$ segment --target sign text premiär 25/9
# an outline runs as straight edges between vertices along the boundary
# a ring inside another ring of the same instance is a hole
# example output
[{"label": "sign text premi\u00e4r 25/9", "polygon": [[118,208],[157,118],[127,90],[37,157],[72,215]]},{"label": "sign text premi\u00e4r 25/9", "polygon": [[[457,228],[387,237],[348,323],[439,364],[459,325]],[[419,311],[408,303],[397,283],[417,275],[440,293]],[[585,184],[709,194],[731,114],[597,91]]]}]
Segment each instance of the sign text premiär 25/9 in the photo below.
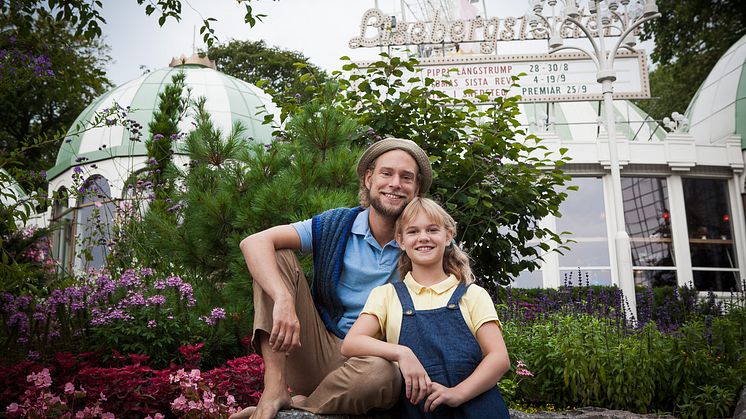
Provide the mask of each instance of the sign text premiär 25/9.
[{"label": "sign text premi\u00e4r 25/9", "polygon": [[[528,24],[526,16],[501,18],[497,17],[485,18],[479,15],[472,19],[446,21],[437,9],[431,22],[405,22],[397,21],[391,16],[376,8],[366,11],[362,16],[359,35],[350,39],[349,44],[350,48],[391,46],[473,42],[479,43],[480,54],[491,54],[495,52],[497,41],[512,41],[546,39],[548,31],[544,22],[539,20],[534,28]],[[580,38],[586,35],[578,28],[565,24],[560,30],[560,37],[565,38]],[[581,16],[581,21],[586,21],[593,16]],[[611,35],[611,28],[605,28],[605,35]],[[594,37],[598,30],[590,30]],[[616,16],[611,17],[616,20]]]},{"label": "sign text premi\u00e4r 25/9", "polygon": [[[601,85],[596,81],[597,71],[593,63],[581,54],[553,54],[551,55],[531,55],[500,57],[465,56],[434,59],[424,59],[419,63],[423,77],[433,79],[435,87],[456,98],[472,98],[478,95],[488,95],[492,97],[520,95],[522,102],[538,102],[602,100]],[[621,76],[615,84],[614,99],[632,99],[649,97],[649,88],[644,67],[644,57],[639,53],[619,53],[617,57],[617,71]],[[520,77],[514,84],[513,77]]]}]

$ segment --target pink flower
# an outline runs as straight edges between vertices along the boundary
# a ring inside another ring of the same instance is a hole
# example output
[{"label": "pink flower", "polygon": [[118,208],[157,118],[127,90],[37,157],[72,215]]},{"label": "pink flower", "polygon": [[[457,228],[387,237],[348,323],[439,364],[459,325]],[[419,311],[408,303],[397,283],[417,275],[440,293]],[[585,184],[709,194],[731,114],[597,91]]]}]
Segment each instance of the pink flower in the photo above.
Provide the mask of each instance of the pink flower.
[{"label": "pink flower", "polygon": [[153,419],[165,419],[165,416],[164,415],[160,413],[156,413]]},{"label": "pink flower", "polygon": [[8,413],[18,413],[19,411],[19,405],[16,403],[11,403],[11,404],[7,406],[6,411]]},{"label": "pink flower", "polygon": [[531,371],[526,368],[527,366],[524,361],[520,360],[517,361],[516,370],[516,374],[522,376],[531,377],[535,376],[534,375]]},{"label": "pink flower", "polygon": [[180,411],[184,410],[187,406],[187,399],[183,396],[185,395],[181,395],[171,403],[171,406],[172,410],[176,411]]},{"label": "pink flower", "polygon": [[101,419],[115,419],[115,415],[109,412],[106,412],[101,415]]},{"label": "pink flower", "polygon": [[75,391],[74,386],[72,383],[69,382],[65,384],[64,391],[65,394],[71,394]]},{"label": "pink flower", "polygon": [[34,372],[27,376],[27,382],[34,382],[35,387],[44,388],[51,387],[52,381],[48,368],[45,368],[40,372],[36,374]]}]

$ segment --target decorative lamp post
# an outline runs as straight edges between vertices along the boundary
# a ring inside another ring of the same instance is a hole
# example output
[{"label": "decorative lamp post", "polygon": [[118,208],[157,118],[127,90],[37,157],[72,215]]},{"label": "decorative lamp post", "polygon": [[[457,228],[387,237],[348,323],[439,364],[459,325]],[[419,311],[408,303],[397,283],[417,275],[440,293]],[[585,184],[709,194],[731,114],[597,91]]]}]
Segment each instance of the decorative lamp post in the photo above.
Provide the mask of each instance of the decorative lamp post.
[{"label": "decorative lamp post", "polygon": [[[625,227],[620,170],[617,151],[613,98],[613,83],[616,79],[614,64],[617,51],[621,48],[633,51],[636,44],[634,31],[644,23],[660,16],[655,0],[638,0],[633,2],[629,0],[590,0],[586,2],[590,17],[583,23],[584,10],[578,7],[576,0],[568,0],[562,1],[564,7],[561,15],[557,16],[558,0],[530,0],[533,13],[529,20],[529,24],[536,35],[544,35],[549,37],[549,54],[564,50],[575,50],[583,52],[593,61],[597,69],[596,77],[602,88],[605,116],[605,126],[608,136],[610,161],[613,190],[614,220],[615,224],[616,274],[617,280],[628,302],[631,313],[636,316],[636,303],[632,265],[630,239]],[[577,29],[582,31],[591,45],[592,50],[573,45],[564,45],[562,34]],[[547,6],[551,9],[551,17],[547,18],[542,14]],[[606,46],[612,44],[611,49]]]}]

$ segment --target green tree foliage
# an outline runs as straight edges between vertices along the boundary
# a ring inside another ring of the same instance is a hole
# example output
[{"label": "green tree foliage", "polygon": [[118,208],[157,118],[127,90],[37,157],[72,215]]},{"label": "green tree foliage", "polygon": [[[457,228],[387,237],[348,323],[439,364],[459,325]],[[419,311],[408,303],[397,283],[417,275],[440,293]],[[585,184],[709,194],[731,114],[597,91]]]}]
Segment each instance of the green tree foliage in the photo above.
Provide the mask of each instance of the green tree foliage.
[{"label": "green tree foliage", "polygon": [[[416,59],[403,60],[385,57],[364,70],[352,63],[343,67],[352,73],[348,79],[342,79],[341,103],[347,114],[379,135],[411,139],[419,144],[430,156],[435,176],[430,193],[443,204],[459,224],[458,240],[475,262],[475,273],[486,285],[510,283],[511,278],[523,270],[536,268],[542,252],[564,245],[562,238],[551,230],[538,225],[539,219],[557,212],[566,195],[562,187],[569,178],[560,169],[569,158],[562,156],[553,159],[537,137],[528,134],[518,127],[518,97],[495,98],[479,95],[473,100],[451,98],[435,88],[433,79],[421,77],[415,73]],[[493,105],[476,105],[493,100]]]},{"label": "green tree foliage", "polygon": [[[479,107],[472,101],[450,98],[433,87],[433,79],[420,80],[412,73],[416,60],[384,59],[365,71],[349,64],[350,72],[337,74],[335,79],[313,88],[313,99],[303,104],[291,103],[295,108],[285,121],[285,127],[270,145],[247,143],[240,127],[235,127],[227,137],[213,126],[203,109],[198,108],[197,127],[187,139],[192,166],[183,179],[184,191],[172,197],[179,204],[177,220],[162,212],[150,211],[145,217],[144,253],[184,267],[218,287],[241,288],[241,305],[249,301],[247,268],[237,245],[247,235],[277,225],[302,220],[330,208],[356,205],[358,182],[355,172],[356,163],[364,147],[386,134],[415,140],[430,154],[436,175],[431,193],[442,202],[460,223],[459,240],[475,261],[476,271],[485,284],[510,283],[510,274],[536,268],[542,251],[563,246],[562,237],[538,226],[538,219],[557,211],[566,194],[562,188],[567,178],[560,169],[567,157],[550,158],[538,139],[519,130],[517,98],[498,98],[495,105]],[[307,86],[315,86],[312,79],[306,78]]]},{"label": "green tree foliage", "polygon": [[171,84],[167,85],[159,95],[159,107],[153,114],[153,118],[149,125],[151,136],[146,143],[149,158],[148,171],[148,176],[153,186],[155,198],[154,205],[168,205],[165,201],[169,196],[173,187],[174,169],[172,158],[174,141],[179,138],[178,124],[186,110],[188,99],[181,96],[184,90],[185,75],[182,71],[172,77]]},{"label": "green tree foliage", "polygon": [[654,39],[655,46],[650,58],[659,66],[650,74],[651,92],[652,96],[660,99],[639,101],[638,105],[652,116],[659,120],[676,112],[683,113],[698,89],[723,53],[746,33],[746,8],[740,0],[720,0],[716,1],[698,0],[661,0],[657,2],[662,17],[644,24],[641,40]]},{"label": "green tree foliage", "polygon": [[[41,12],[32,23],[34,31],[24,32],[14,29],[9,16],[0,17],[0,27],[12,28],[0,33],[0,126],[0,157],[8,157],[9,153],[33,142],[34,146],[30,147],[6,169],[21,168],[38,172],[53,166],[62,135],[57,135],[69,127],[82,110],[111,85],[105,74],[104,67],[109,60],[106,47],[98,41],[93,41],[74,35],[66,24],[55,21],[49,16]],[[25,187],[30,189],[43,185],[43,179],[30,179],[20,173],[12,174]]]},{"label": "green tree foliage", "polygon": [[267,86],[277,92],[283,92],[291,96],[298,94],[307,100],[310,95],[304,88],[304,84],[300,82],[300,74],[294,66],[295,63],[304,63],[306,72],[311,72],[320,83],[328,77],[324,71],[309,63],[307,57],[300,53],[267,46],[263,40],[255,41],[232,40],[226,44],[219,44],[208,49],[208,56],[216,62],[217,67],[220,71],[253,84],[257,84],[262,80],[267,80]]},{"label": "green tree foliage", "polygon": [[331,83],[287,123],[287,140],[279,139],[268,145],[252,142],[241,125],[235,125],[229,133],[224,133],[214,125],[204,107],[204,98],[196,102],[196,127],[187,137],[186,142],[191,162],[188,172],[183,173],[179,180],[183,188],[172,196],[175,205],[167,209],[154,208],[146,213],[136,240],[141,246],[134,252],[134,259],[145,263],[177,267],[196,279],[197,288],[210,297],[207,301],[226,307],[228,312],[247,317],[243,323],[249,324],[252,313],[249,275],[238,246],[240,241],[249,234],[277,225],[302,220],[329,208],[355,205],[357,184],[353,168],[361,152],[353,143],[362,135],[360,127],[331,104],[336,92],[336,85]]},{"label": "green tree foliage", "polygon": [[[0,2],[0,15],[9,17],[19,31],[26,33],[33,32],[35,15],[51,13],[57,22],[68,22],[73,26],[76,36],[82,36],[90,40],[100,37],[102,33],[100,25],[106,22],[101,14],[104,3],[100,0],[10,0]],[[153,1],[135,0],[138,5],[144,5],[145,14],[149,16],[155,14],[159,16],[158,21],[159,26],[163,26],[170,19],[180,21],[182,12],[182,0],[157,0]],[[217,39],[212,24],[217,19],[207,16],[203,21],[200,30],[200,34],[207,45],[212,46]],[[244,21],[252,27],[266,15],[256,14],[250,4],[251,0],[237,0],[238,5],[244,7]]]}]

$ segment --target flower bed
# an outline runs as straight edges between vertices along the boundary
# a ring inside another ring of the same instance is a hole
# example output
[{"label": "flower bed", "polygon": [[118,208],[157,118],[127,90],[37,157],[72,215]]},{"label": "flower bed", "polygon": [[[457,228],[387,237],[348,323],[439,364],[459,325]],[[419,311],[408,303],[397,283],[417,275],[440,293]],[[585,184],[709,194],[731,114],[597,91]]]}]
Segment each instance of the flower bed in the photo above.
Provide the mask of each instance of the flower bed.
[{"label": "flower bed", "polygon": [[732,417],[740,389],[746,384],[746,295],[736,295],[727,303],[717,301],[713,295],[700,300],[697,292],[689,288],[658,290],[639,290],[637,298],[639,320],[630,316],[620,290],[615,288],[566,286],[558,290],[508,290],[504,304],[497,306],[504,325],[504,336],[511,358],[519,363],[499,382],[503,393],[511,407],[554,405],[560,408],[593,406],[644,413],[655,412],[671,412],[679,418]]},{"label": "flower bed", "polygon": [[9,417],[74,417],[78,418],[99,417],[160,417],[169,416],[209,418],[226,417],[244,407],[255,405],[261,395],[264,368],[260,357],[254,354],[234,359],[219,367],[206,371],[172,364],[169,368],[157,370],[146,365],[147,356],[133,355],[126,357],[117,354],[113,359],[112,364],[127,364],[118,366],[102,366],[96,361],[99,357],[92,353],[76,355],[61,353],[55,355],[55,361],[47,366],[31,361],[9,366],[0,366],[0,375],[4,389],[0,397],[0,406]]}]

